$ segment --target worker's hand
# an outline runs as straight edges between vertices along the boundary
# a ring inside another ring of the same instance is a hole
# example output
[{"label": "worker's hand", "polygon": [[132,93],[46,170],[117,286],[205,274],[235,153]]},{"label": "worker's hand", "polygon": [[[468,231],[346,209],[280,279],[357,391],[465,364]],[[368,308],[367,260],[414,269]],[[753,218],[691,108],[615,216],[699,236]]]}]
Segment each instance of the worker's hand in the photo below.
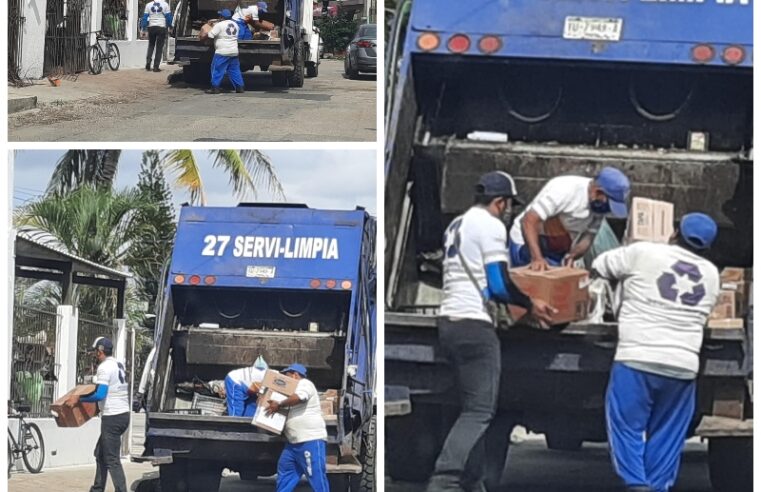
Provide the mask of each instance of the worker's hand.
[{"label": "worker's hand", "polygon": [[262,387],[257,383],[253,383],[249,386],[248,391],[249,395],[257,395]]},{"label": "worker's hand", "polygon": [[532,299],[532,314],[539,322],[543,328],[548,328],[552,323],[552,316],[558,312],[558,310],[552,307],[547,303],[539,299]]},{"label": "worker's hand", "polygon": [[569,267],[573,266],[573,265],[577,258],[573,255],[571,254],[567,254],[563,259],[563,266]]},{"label": "worker's hand", "polygon": [[72,408],[76,406],[79,402],[79,398],[81,398],[77,395],[70,395],[72,396],[68,397],[64,403],[67,407]]},{"label": "worker's hand", "polygon": [[544,258],[539,258],[537,259],[533,259],[529,265],[528,268],[533,271],[537,271],[539,272],[544,271],[549,269],[549,265]]},{"label": "worker's hand", "polygon": [[266,412],[267,416],[270,416],[278,412],[280,408],[280,404],[276,401],[272,400],[267,401],[268,407]]}]

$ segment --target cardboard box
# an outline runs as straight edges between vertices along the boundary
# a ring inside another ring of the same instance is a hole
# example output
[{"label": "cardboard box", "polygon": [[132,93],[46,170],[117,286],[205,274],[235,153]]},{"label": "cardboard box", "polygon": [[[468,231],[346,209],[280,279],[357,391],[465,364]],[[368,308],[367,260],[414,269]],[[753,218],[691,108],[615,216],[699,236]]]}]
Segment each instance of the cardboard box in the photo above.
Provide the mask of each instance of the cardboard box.
[{"label": "cardboard box", "polygon": [[267,370],[261,385],[264,388],[270,389],[287,396],[291,396],[295,391],[298,384],[297,380],[284,375],[277,371],[273,370]]},{"label": "cardboard box", "polygon": [[719,294],[716,305],[710,315],[710,319],[719,319],[736,318],[736,292],[732,290],[722,290]]},{"label": "cardboard box", "polygon": [[[553,324],[560,324],[587,319],[588,314],[589,301],[588,286],[589,271],[568,267],[551,268],[543,272],[534,272],[525,267],[516,269],[510,271],[512,281],[525,293],[530,297],[545,301],[559,311],[552,319]],[[515,310],[511,308],[511,313],[518,317],[522,316],[521,311],[525,314],[525,310],[521,309]]]},{"label": "cardboard box", "polygon": [[737,282],[752,281],[752,269],[748,269],[735,267],[727,267],[722,270],[720,274],[720,278],[722,283],[729,282]]},{"label": "cardboard box", "polygon": [[259,397],[256,411],[251,425],[264,429],[277,435],[282,435],[287,417],[287,411],[281,410],[271,416],[267,416],[268,400],[283,401],[288,397],[269,388],[263,395]]},{"label": "cardboard box", "polygon": [[93,393],[97,390],[95,385],[79,385],[57,400],[49,407],[54,416],[58,427],[79,427],[96,415],[97,411],[97,403],[90,403],[80,402],[73,407],[69,407],[64,404],[67,399],[73,395],[85,396]]},{"label": "cardboard box", "polygon": [[674,211],[673,204],[667,202],[654,200],[638,197],[634,197],[632,201],[630,217],[627,226],[627,239],[630,241],[649,241],[661,243],[667,243],[671,237],[674,231]]},{"label": "cardboard box", "polygon": [[708,324],[708,328],[715,329],[744,329],[744,319],[735,318],[733,319],[709,319]]},{"label": "cardboard box", "polygon": [[323,416],[328,416],[335,415],[334,406],[334,401],[330,400],[321,400],[320,405],[321,405],[321,409]]}]

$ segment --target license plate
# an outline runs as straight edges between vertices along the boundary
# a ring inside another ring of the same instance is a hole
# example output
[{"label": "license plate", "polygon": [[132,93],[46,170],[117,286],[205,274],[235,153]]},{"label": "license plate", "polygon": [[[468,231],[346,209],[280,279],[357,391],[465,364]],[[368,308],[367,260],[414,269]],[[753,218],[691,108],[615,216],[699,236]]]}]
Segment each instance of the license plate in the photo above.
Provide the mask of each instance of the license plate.
[{"label": "license plate", "polygon": [[263,266],[247,266],[246,273],[246,277],[255,278],[274,278],[276,269],[275,267]]},{"label": "license plate", "polygon": [[598,41],[619,41],[621,37],[623,19],[617,18],[601,18],[579,17],[566,17],[565,21],[563,37],[566,39],[580,39]]}]

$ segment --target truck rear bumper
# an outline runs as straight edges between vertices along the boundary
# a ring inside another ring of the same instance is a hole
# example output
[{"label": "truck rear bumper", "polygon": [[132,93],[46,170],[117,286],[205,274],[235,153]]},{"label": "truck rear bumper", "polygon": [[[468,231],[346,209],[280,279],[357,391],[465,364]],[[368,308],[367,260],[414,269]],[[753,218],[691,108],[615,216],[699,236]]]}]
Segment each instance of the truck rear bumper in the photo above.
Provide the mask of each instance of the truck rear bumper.
[{"label": "truck rear bumper", "polygon": [[[238,47],[241,66],[247,69],[255,66],[276,64],[289,67],[290,62],[283,50],[280,41],[239,41]],[[185,66],[195,63],[211,63],[214,53],[214,48],[194,38],[181,38],[176,40],[174,64]]]}]

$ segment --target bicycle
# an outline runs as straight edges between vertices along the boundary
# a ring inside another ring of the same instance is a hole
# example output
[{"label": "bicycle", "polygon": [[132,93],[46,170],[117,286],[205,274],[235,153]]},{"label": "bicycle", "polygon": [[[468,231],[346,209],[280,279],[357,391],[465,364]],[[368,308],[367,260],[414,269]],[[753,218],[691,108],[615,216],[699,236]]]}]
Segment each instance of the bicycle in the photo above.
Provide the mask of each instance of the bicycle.
[{"label": "bicycle", "polygon": [[[112,71],[117,71],[120,64],[120,53],[117,45],[110,41],[111,37],[103,35],[101,30],[94,33],[96,36],[96,42],[89,48],[88,57],[88,64],[90,72],[96,75],[101,73],[103,68],[104,62],[106,62]],[[105,41],[105,50],[101,46],[100,41]]]},{"label": "bicycle", "polygon": [[34,423],[29,423],[25,421],[24,416],[31,410],[31,406],[17,404],[15,410],[9,400],[9,421],[12,419],[19,419],[18,431],[16,436],[12,433],[10,425],[8,429],[8,477],[10,478],[11,469],[16,461],[21,458],[28,471],[33,474],[40,473],[43,467],[45,458],[45,451],[43,438],[40,428]]}]

